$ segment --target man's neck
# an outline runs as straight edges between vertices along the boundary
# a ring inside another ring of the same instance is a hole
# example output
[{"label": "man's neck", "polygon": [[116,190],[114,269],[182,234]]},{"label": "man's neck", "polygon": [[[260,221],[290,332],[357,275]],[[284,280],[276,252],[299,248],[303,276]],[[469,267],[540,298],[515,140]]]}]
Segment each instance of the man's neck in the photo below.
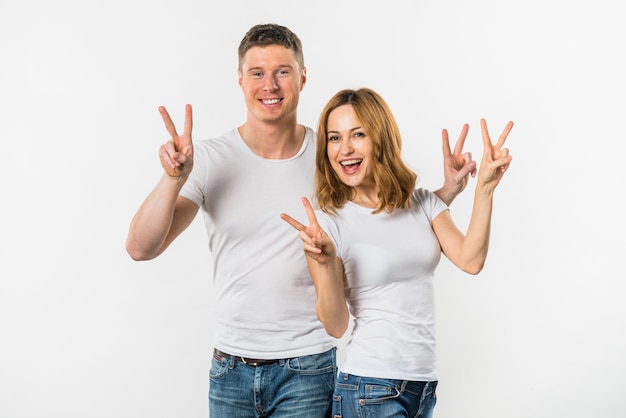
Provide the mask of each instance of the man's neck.
[{"label": "man's neck", "polygon": [[305,136],[305,129],[302,125],[298,125],[296,121],[273,124],[249,120],[238,128],[239,133],[252,152],[263,158],[270,159],[284,159],[292,157],[297,154],[301,147]]}]

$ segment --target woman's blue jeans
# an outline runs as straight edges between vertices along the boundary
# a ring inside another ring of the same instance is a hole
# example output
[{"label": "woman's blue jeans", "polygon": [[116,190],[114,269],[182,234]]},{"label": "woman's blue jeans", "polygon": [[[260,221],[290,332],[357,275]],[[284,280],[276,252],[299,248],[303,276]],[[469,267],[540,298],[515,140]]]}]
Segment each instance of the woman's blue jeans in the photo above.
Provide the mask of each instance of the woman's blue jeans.
[{"label": "woman's blue jeans", "polygon": [[236,360],[232,357],[229,359],[213,356],[210,373],[209,396],[209,416],[217,418],[258,418],[262,417],[283,418],[305,417],[310,418],[328,418],[331,412],[332,398],[336,376],[336,348],[323,353],[286,359],[282,359],[272,364],[254,366],[248,365]]},{"label": "woman's blue jeans", "polygon": [[437,381],[425,382],[363,377],[339,373],[333,397],[333,403],[332,414],[333,418],[389,418],[396,417],[431,418],[436,401],[436,391]]}]

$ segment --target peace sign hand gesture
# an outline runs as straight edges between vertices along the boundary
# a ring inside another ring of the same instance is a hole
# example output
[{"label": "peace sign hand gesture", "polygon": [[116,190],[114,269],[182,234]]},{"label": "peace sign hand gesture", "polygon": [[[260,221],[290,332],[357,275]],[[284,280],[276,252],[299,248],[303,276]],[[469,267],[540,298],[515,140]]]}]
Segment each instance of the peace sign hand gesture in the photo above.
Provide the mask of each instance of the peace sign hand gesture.
[{"label": "peace sign hand gesture", "polygon": [[503,148],[505,141],[513,126],[513,121],[508,122],[495,145],[491,141],[488,131],[485,119],[481,119],[481,127],[484,150],[480,167],[478,173],[478,183],[493,189],[497,186],[508,168],[512,159],[507,148]]},{"label": "peace sign hand gesture", "polygon": [[183,133],[179,135],[165,107],[160,106],[159,111],[165,124],[167,130],[171,137],[171,140],[167,142],[160,147],[159,154],[162,166],[167,174],[172,178],[186,178],[192,170],[193,164],[193,148],[191,132],[192,132],[192,108],[190,104],[185,105],[185,117]]},{"label": "peace sign hand gesture", "polygon": [[470,152],[463,152],[464,143],[468,133],[469,128],[469,124],[464,124],[461,132],[455,144],[454,152],[451,150],[449,141],[448,132],[444,129],[442,133],[442,148],[444,160],[444,188],[455,197],[464,190],[468,183],[469,177],[474,177],[476,174],[476,162],[472,160],[472,156]]},{"label": "peace sign hand gesture", "polygon": [[336,338],[340,338],[345,332],[348,327],[349,319],[349,314],[346,302],[343,275],[343,267],[341,261],[336,255],[336,249],[330,238],[321,228],[316,218],[315,213],[308,199],[303,196],[302,201],[308,217],[309,226],[305,226],[285,213],[280,214],[281,218],[297,230],[304,244],[304,251],[307,257],[307,264],[317,293],[316,312],[327,333]]},{"label": "peace sign hand gesture", "polygon": [[284,213],[280,215],[282,219],[288,223],[294,228],[299,231],[299,235],[303,242],[303,248],[306,255],[317,262],[322,265],[327,265],[330,263],[335,263],[336,256],[336,252],[334,244],[327,234],[323,231],[319,225],[313,208],[307,198],[303,196],[302,201],[308,217],[309,226],[305,226],[290,216]]}]

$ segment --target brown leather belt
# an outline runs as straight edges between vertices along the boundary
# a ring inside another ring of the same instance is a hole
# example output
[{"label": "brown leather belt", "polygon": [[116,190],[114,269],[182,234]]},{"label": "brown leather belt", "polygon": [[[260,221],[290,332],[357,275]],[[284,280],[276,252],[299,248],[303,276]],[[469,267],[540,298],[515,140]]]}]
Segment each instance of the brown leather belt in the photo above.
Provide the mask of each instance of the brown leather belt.
[{"label": "brown leather belt", "polygon": [[279,359],[258,359],[246,358],[238,356],[233,356],[227,353],[225,353],[217,349],[214,349],[214,356],[221,358],[229,359],[234,358],[234,360],[253,367],[261,365],[266,365],[275,363],[279,361]]}]

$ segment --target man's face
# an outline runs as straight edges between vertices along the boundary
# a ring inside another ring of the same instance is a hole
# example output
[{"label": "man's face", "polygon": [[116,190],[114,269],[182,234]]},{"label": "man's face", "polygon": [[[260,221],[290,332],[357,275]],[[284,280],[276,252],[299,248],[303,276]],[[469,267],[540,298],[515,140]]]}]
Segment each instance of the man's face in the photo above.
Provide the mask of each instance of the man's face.
[{"label": "man's face", "polygon": [[299,67],[291,50],[279,45],[272,45],[261,47],[253,47],[248,50],[243,58],[242,68],[239,72],[239,83],[244,94],[249,115],[263,122],[276,122],[291,116],[295,116],[299,99],[299,94],[306,82],[306,70]]}]

